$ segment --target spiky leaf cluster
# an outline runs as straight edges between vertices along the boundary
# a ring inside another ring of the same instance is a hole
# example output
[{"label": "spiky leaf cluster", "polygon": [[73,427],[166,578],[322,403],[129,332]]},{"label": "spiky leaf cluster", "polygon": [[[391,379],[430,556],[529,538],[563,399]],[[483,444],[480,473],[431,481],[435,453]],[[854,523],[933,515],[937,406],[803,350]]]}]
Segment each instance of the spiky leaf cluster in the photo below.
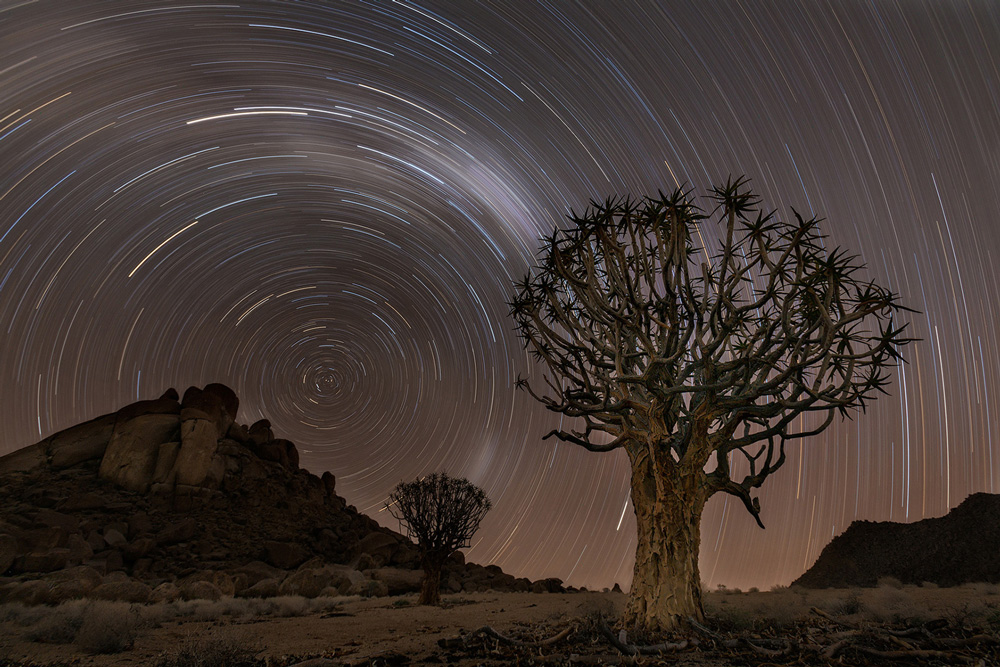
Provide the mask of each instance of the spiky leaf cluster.
[{"label": "spiky leaf cluster", "polygon": [[[739,496],[759,523],[759,507],[748,493],[785,462],[784,441],[824,430],[835,416],[863,407],[886,386],[906,339],[893,317],[904,308],[895,293],[863,277],[864,269],[857,257],[838,248],[826,250],[817,217],[805,219],[793,210],[793,220],[782,220],[760,208],[759,201],[742,178],[712,189],[708,197],[717,206],[707,215],[683,189],[636,201],[628,198],[593,202],[583,215],[571,214],[571,226],[544,238],[537,269],[517,284],[510,311],[529,353],[548,370],[541,383],[519,379],[517,384],[553,411],[582,420],[582,427],[547,434],[598,452],[624,446],[666,452],[666,466],[692,461],[705,465],[713,452],[718,466],[705,480],[711,489]],[[740,479],[731,479],[730,454],[735,452],[747,459],[749,472]],[[719,242],[713,250],[698,242],[709,225],[718,225]],[[793,421],[808,413],[820,413],[803,432],[793,432]]]},{"label": "spiky leaf cluster", "polygon": [[491,509],[491,502],[483,490],[466,479],[436,473],[414,481],[399,483],[389,497],[385,507],[406,529],[408,537],[415,540],[423,553],[447,556],[457,549],[467,547],[485,514]]}]

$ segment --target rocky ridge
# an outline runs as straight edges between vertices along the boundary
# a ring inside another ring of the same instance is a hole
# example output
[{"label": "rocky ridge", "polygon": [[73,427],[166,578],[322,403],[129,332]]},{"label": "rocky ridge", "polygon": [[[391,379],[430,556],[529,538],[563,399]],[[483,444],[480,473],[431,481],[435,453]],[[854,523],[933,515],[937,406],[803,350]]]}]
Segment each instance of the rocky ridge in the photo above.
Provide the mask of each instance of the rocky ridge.
[{"label": "rocky ridge", "polygon": [[815,564],[791,584],[809,588],[876,586],[879,579],[891,577],[908,584],[930,582],[943,586],[952,586],[972,582],[1000,583],[1000,494],[974,493],[943,517],[926,519],[907,524],[892,522],[855,521],[824,548]]},{"label": "rocky ridge", "polygon": [[[329,471],[318,477],[300,468],[295,444],[275,437],[266,419],[247,426],[237,422],[239,400],[229,387],[212,383],[201,389],[191,386],[181,399],[173,388],[156,400],[141,401],[58,433],[0,459],[0,602],[49,603],[81,597],[147,602],[224,596],[267,597],[282,595],[390,595],[418,591],[422,575],[417,549],[409,540],[360,513],[336,493],[335,478]],[[558,578],[533,582],[504,573],[499,567],[467,564],[458,552],[447,565],[442,580],[444,592],[495,590],[549,592],[565,591]]]}]

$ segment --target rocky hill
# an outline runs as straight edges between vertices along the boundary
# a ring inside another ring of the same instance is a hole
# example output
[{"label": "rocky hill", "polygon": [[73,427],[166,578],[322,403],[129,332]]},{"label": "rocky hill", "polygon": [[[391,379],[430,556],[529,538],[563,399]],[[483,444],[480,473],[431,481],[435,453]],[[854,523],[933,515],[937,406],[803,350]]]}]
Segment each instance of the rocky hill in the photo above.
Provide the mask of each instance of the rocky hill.
[{"label": "rocky hill", "polygon": [[943,517],[926,519],[912,523],[856,521],[826,546],[813,566],[792,584],[810,588],[875,586],[879,578],[892,577],[904,583],[932,582],[942,586],[952,586],[968,582],[1000,582],[1000,495],[975,493]]},{"label": "rocky hill", "polygon": [[[50,603],[81,596],[136,601],[253,596],[342,594],[385,595],[420,590],[419,553],[410,541],[361,514],[336,494],[334,475],[326,471],[320,478],[299,467],[296,446],[275,437],[266,419],[248,426],[237,422],[239,400],[230,388],[212,383],[203,389],[190,387],[181,399],[173,388],[155,400],[142,401],[55,434],[38,443],[0,458],[0,602]],[[487,590],[562,591],[560,580],[532,582],[503,573],[499,567],[467,564],[458,552],[447,567],[442,579],[444,592]]]}]

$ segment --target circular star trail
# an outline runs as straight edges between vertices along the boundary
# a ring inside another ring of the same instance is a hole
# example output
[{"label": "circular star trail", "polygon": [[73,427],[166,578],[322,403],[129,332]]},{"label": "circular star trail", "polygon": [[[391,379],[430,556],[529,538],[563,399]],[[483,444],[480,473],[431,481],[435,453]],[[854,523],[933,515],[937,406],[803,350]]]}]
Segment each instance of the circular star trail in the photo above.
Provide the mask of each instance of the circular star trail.
[{"label": "circular star trail", "polygon": [[[0,374],[6,379],[1,454],[164,389],[224,381],[242,398],[241,422],[269,417],[278,436],[296,441],[307,469],[332,471],[347,502],[393,526],[378,508],[395,483],[437,470],[466,477],[483,486],[495,504],[468,556],[530,578],[553,576],[590,588],[629,583],[635,542],[625,454],[596,455],[540,438],[558,422],[512,384],[531,368],[506,311],[513,284],[532,264],[538,238],[595,198],[670,190],[684,183],[699,192],[733,174],[747,174],[768,207],[824,216],[829,242],[861,253],[873,278],[901,293],[916,338],[888,394],[863,414],[789,448],[789,462],[761,490],[763,532],[741,508],[719,496],[710,503],[703,524],[702,575],[709,585],[767,586],[789,582],[811,564],[826,543],[856,518],[907,521],[943,514],[970,493],[1000,487],[1000,336],[1000,244],[1000,8],[992,1],[753,2],[749,0],[645,2],[218,2],[7,0],[0,5]],[[706,223],[700,232],[712,244],[718,231]]]}]

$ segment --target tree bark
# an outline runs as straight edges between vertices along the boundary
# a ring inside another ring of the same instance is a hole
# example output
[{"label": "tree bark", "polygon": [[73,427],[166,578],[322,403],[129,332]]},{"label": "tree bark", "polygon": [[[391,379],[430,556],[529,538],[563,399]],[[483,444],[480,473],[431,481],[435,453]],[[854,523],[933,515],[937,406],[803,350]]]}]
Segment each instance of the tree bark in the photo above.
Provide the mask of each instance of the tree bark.
[{"label": "tree bark", "polygon": [[[631,495],[637,523],[637,545],[633,580],[625,616],[626,625],[653,631],[670,630],[687,625],[688,616],[703,623],[702,593],[699,570],[700,524],[703,509],[708,496],[703,480],[704,476],[700,465],[682,466],[671,461],[655,466],[647,452],[631,453],[632,465]],[[669,468],[669,474],[664,474],[664,467]]]},{"label": "tree bark", "polygon": [[422,565],[424,573],[418,604],[423,605],[440,605],[440,585],[442,568],[445,559],[437,557],[431,554],[428,554],[422,557]]}]

